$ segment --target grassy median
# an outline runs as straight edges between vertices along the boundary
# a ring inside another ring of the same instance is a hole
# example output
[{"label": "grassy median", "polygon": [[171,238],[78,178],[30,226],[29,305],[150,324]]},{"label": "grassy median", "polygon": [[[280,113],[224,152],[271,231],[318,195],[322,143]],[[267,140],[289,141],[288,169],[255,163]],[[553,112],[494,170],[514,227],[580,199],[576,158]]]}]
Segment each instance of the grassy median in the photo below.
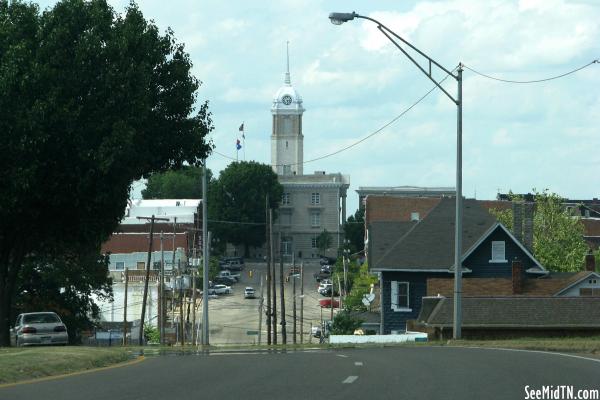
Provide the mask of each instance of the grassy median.
[{"label": "grassy median", "polygon": [[130,353],[120,348],[67,347],[42,347],[20,348],[0,348],[0,384],[10,383],[25,380],[63,374],[86,370],[110,365],[126,361],[131,358]]},{"label": "grassy median", "polygon": [[492,347],[499,348],[505,348],[529,350],[549,351],[569,353],[582,353],[600,355],[600,336],[595,336],[591,337],[576,337],[554,338],[545,338],[527,337],[514,339],[498,340],[451,340],[444,343],[447,345],[456,346]]}]

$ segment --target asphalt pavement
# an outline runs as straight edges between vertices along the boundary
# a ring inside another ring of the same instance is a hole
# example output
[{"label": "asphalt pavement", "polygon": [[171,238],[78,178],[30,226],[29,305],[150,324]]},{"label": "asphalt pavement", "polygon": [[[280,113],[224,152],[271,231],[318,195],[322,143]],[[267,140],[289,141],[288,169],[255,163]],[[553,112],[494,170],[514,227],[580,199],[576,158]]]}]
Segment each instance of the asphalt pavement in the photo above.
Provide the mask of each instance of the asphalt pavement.
[{"label": "asphalt pavement", "polygon": [[137,364],[35,383],[0,388],[0,399],[21,400],[38,398],[51,399],[103,400],[134,399],[276,399],[415,399],[528,399],[525,390],[543,390],[545,385],[554,390],[564,384],[573,388],[575,394],[580,390],[600,390],[600,360],[551,353],[485,349],[425,346],[280,352],[240,352],[191,355],[168,355],[149,357]]}]

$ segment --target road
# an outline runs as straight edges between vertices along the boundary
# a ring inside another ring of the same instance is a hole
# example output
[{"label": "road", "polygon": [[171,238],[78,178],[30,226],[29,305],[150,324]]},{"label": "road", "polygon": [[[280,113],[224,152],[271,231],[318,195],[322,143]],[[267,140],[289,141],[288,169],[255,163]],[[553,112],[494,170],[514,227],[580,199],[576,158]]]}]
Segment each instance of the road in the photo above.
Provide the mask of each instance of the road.
[{"label": "road", "polygon": [[[264,287],[264,305],[266,311],[266,298],[267,294],[266,281],[266,263],[247,263],[245,269],[241,273],[241,281],[233,285],[233,295],[223,295],[209,301],[210,344],[251,344],[258,343],[258,335],[247,335],[248,331],[257,331],[259,326],[258,317],[258,309],[260,293],[260,280],[262,276]],[[317,284],[312,275],[320,269],[318,263],[305,264],[304,279],[304,341],[308,342],[316,340],[310,336],[311,325],[320,325],[321,311],[318,301],[323,298],[316,290]],[[284,288],[286,303],[286,315],[287,337],[288,343],[292,343],[293,315],[292,281],[284,283]],[[277,317],[278,325],[281,321],[279,264],[277,265],[277,277],[276,281],[277,299]],[[244,299],[244,289],[247,285],[256,289],[256,299]],[[297,297],[297,342],[300,343],[300,298]],[[261,344],[266,344],[267,335],[265,318],[263,316]],[[300,279],[297,279],[296,284],[297,296],[300,296]],[[197,315],[197,321],[203,320],[200,306]],[[281,326],[278,326],[278,343],[281,343]],[[324,308],[324,318],[329,319],[329,310]],[[284,275],[288,272],[290,267],[288,263],[284,267]]]},{"label": "road", "polygon": [[134,365],[40,382],[0,388],[0,399],[22,400],[35,398],[91,400],[122,399],[275,399],[395,399],[526,399],[525,388],[542,389],[543,385],[572,385],[574,390],[600,389],[600,361],[548,353],[486,349],[441,347],[397,347],[389,348],[299,351],[284,353],[218,353],[198,355],[162,356],[152,357]]}]

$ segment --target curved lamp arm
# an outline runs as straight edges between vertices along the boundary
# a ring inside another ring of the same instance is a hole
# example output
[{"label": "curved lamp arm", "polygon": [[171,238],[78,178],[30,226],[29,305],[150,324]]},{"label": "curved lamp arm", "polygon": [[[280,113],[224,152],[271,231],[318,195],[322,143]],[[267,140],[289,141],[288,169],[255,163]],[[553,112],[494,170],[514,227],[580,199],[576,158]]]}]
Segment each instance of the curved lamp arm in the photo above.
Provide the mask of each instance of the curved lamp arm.
[{"label": "curved lamp arm", "polygon": [[[459,100],[454,98],[451,94],[440,85],[440,83],[433,78],[431,70],[433,65],[440,69],[448,75],[452,77],[457,81],[461,81],[461,78],[441,65],[431,57],[424,53],[380,22],[372,18],[352,12],[353,13],[330,13],[329,18],[333,24],[340,25],[345,22],[350,21],[356,18],[365,19],[374,22],[379,30],[384,35],[408,58],[443,92],[457,105],[459,104]],[[412,57],[407,52],[398,42],[399,41],[403,43],[428,60],[428,70],[426,70]],[[461,68],[462,64],[459,64],[459,68]]]}]

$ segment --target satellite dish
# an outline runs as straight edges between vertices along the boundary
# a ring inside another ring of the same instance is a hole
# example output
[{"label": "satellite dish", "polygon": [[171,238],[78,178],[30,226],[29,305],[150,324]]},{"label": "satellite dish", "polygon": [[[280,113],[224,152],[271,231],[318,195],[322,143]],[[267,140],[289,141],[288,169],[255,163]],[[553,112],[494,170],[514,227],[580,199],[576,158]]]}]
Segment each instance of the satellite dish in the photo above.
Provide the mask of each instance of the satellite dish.
[{"label": "satellite dish", "polygon": [[363,296],[362,301],[362,302],[365,306],[369,306],[373,301],[375,298],[375,294],[370,293]]}]

